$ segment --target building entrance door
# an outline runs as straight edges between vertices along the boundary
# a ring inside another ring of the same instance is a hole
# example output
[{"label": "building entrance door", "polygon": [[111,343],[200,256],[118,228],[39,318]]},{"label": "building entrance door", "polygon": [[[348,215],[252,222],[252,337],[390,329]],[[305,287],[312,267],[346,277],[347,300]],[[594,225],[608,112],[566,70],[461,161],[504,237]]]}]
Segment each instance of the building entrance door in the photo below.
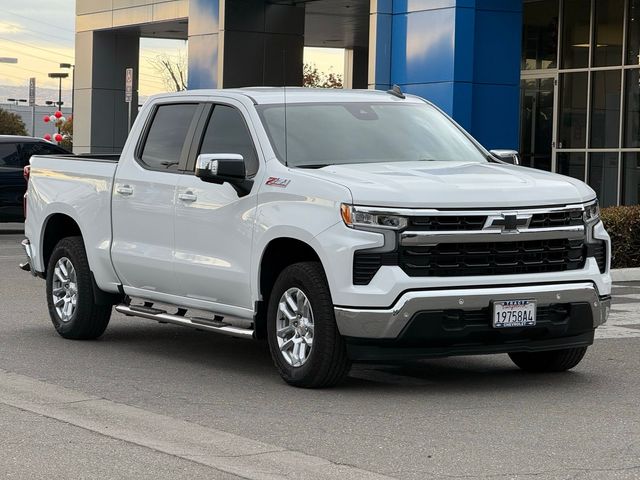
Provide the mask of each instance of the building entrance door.
[{"label": "building entrance door", "polygon": [[520,134],[521,156],[523,165],[550,171],[554,171],[555,161],[555,127],[554,123],[556,104],[557,75],[540,78],[522,78],[521,83],[521,130]]}]

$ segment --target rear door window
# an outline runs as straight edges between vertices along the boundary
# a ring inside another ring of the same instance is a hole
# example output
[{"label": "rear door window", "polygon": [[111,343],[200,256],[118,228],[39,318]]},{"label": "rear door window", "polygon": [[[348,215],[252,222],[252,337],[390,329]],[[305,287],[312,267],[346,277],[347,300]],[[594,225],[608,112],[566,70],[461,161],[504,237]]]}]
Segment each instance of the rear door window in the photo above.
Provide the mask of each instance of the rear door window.
[{"label": "rear door window", "polygon": [[11,168],[11,169],[23,167],[20,156],[17,149],[17,145],[14,143],[0,143],[0,168],[6,169]]},{"label": "rear door window", "polygon": [[179,166],[184,145],[192,121],[198,105],[194,104],[168,104],[159,106],[156,110],[144,144],[140,158],[144,165],[152,169],[168,171],[177,171]]},{"label": "rear door window", "polygon": [[58,146],[42,142],[34,142],[32,143],[24,143],[20,145],[20,152],[23,164],[27,165],[31,156],[36,155],[63,155],[71,153]]}]

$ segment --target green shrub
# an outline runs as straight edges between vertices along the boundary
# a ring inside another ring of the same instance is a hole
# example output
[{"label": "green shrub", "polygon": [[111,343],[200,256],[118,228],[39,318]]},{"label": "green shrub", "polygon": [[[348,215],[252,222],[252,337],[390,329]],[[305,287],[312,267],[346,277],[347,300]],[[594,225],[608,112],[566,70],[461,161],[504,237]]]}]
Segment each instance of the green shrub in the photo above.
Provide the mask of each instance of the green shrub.
[{"label": "green shrub", "polygon": [[601,217],[605,227],[612,239],[612,268],[621,268],[640,267],[640,206],[621,206],[605,208],[601,210]]}]

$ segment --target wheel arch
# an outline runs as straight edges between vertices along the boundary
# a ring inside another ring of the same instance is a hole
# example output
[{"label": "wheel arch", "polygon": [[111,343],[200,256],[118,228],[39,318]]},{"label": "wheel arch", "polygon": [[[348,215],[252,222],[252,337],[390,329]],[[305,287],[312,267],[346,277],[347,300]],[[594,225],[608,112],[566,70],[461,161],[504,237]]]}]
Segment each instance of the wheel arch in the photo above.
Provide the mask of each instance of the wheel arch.
[{"label": "wheel arch", "polygon": [[270,240],[263,250],[258,267],[258,289],[259,293],[256,307],[255,326],[256,338],[266,338],[266,310],[272,289],[279,274],[287,267],[293,264],[305,261],[316,261],[324,268],[321,258],[315,248],[307,242],[293,237],[280,237]]},{"label": "wheel arch", "polygon": [[45,220],[42,232],[42,257],[43,275],[46,275],[49,260],[57,243],[64,238],[68,237],[77,236],[84,237],[78,223],[69,215],[62,213],[54,213]]}]

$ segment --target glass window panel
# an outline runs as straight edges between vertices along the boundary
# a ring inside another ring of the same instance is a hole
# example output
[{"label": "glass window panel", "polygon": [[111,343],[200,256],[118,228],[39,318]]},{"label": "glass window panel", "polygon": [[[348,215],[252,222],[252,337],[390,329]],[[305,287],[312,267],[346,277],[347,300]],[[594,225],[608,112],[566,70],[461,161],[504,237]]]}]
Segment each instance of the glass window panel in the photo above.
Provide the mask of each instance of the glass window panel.
[{"label": "glass window panel", "polygon": [[203,153],[214,154],[218,153],[233,154],[238,154],[242,155],[244,160],[247,176],[254,176],[258,169],[258,160],[253,141],[242,114],[236,109],[232,107],[223,105],[216,105],[211,115],[203,140],[199,153]]},{"label": "glass window panel", "polygon": [[575,153],[559,152],[557,155],[557,173],[575,178],[584,181],[585,179],[585,153]]},{"label": "glass window panel", "polygon": [[594,50],[593,66],[606,66],[621,65],[622,59],[623,24],[624,10],[624,0],[596,0],[595,7],[595,16],[594,35],[595,39]]},{"label": "glass window panel", "polygon": [[150,128],[148,132],[141,159],[145,164],[151,168],[163,170],[178,170],[181,154],[191,122],[198,104],[171,104],[159,106],[156,111]]},{"label": "glass window panel", "polygon": [[18,152],[16,143],[0,143],[0,167],[22,168],[23,167],[20,156]]},{"label": "glass window panel", "polygon": [[521,85],[522,98],[521,113],[521,154],[524,165],[550,171],[551,167],[554,87],[554,78],[543,78],[531,80],[522,80]]},{"label": "glass window panel", "polygon": [[628,23],[626,54],[626,63],[629,65],[636,65],[640,64],[640,0],[629,0]]},{"label": "glass window panel", "polygon": [[563,12],[562,51],[562,64],[563,68],[581,68],[588,67],[590,36],[590,0],[565,0]]},{"label": "glass window panel", "polygon": [[605,153],[591,153],[589,159],[588,184],[595,190],[601,206],[605,207],[610,206],[617,205],[618,166],[618,152],[607,152]]},{"label": "glass window panel", "polygon": [[634,153],[625,153],[623,162],[622,183],[623,192],[622,193],[622,205],[636,205],[640,203],[640,153]]},{"label": "glass window panel", "polygon": [[593,73],[592,86],[590,144],[592,148],[617,148],[619,143],[621,72],[618,70],[610,70],[606,71],[597,71]]},{"label": "glass window panel", "polygon": [[636,69],[627,69],[625,73],[624,126],[624,147],[629,148],[633,148],[640,147],[640,70]]},{"label": "glass window panel", "polygon": [[559,0],[537,0],[535,1],[525,1],[524,10],[522,65],[522,70],[557,68],[558,17],[559,9]]},{"label": "glass window panel", "polygon": [[561,99],[559,107],[558,148],[584,148],[586,144],[587,95],[587,82],[588,74],[585,72],[567,73],[561,75]]}]

